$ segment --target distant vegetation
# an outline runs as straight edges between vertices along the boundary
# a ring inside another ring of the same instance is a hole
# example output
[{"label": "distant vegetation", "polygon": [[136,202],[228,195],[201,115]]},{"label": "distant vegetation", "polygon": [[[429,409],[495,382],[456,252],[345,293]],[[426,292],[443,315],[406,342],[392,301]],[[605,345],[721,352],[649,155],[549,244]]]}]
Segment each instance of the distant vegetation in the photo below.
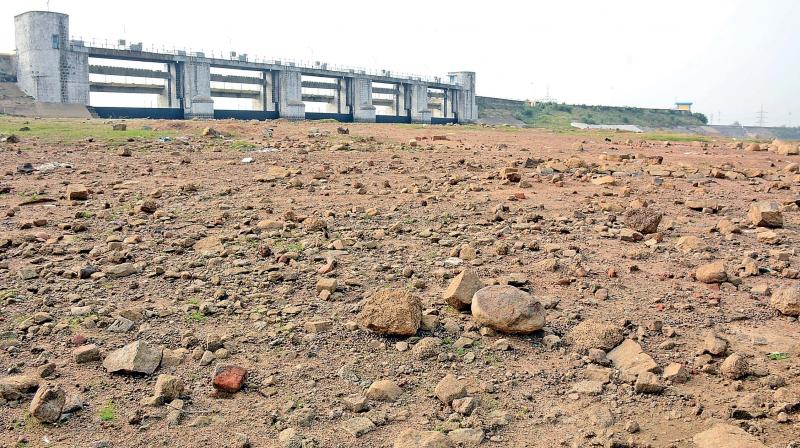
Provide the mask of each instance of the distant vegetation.
[{"label": "distant vegetation", "polygon": [[634,125],[655,128],[669,128],[677,126],[696,126],[708,124],[706,116],[700,113],[692,113],[681,111],[665,109],[649,109],[630,107],[595,106],[581,105],[573,105],[553,103],[539,103],[534,106],[490,103],[481,106],[479,102],[479,116],[512,116],[530,126],[557,129],[570,129],[570,122],[580,122],[590,124]]}]

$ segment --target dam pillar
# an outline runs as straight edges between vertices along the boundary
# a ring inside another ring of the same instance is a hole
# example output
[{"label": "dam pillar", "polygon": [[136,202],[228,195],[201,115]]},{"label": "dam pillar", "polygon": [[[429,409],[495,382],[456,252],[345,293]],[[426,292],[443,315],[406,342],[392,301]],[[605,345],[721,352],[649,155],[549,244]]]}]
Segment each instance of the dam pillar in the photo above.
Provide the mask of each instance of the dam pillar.
[{"label": "dam pillar", "polygon": [[40,102],[84,104],[89,105],[89,75],[88,52],[81,46],[72,47],[69,38],[69,17],[65,14],[42,11],[31,11],[15,16],[15,37],[17,52],[17,82],[20,89]]},{"label": "dam pillar", "polygon": [[449,73],[451,83],[459,85],[462,89],[455,91],[454,106],[454,111],[458,122],[465,123],[473,123],[477,122],[478,116],[478,110],[476,102],[475,87],[475,72],[464,71],[462,72],[453,72]]},{"label": "dam pillar", "polygon": [[431,112],[428,105],[429,98],[428,97],[427,85],[417,83],[407,84],[407,90],[408,106],[412,123],[431,123]]},{"label": "dam pillar", "polygon": [[185,118],[213,118],[214,112],[213,101],[211,97],[211,84],[210,65],[204,62],[200,62],[190,59],[178,63],[179,77],[182,90],[183,109]]},{"label": "dam pillar", "polygon": [[367,78],[351,78],[352,96],[352,113],[354,122],[376,122],[376,109],[372,101],[372,81]]},{"label": "dam pillar", "polygon": [[299,71],[282,70],[278,72],[277,95],[278,110],[280,118],[286,118],[292,120],[299,120],[305,118],[305,105],[302,100],[302,77]]}]

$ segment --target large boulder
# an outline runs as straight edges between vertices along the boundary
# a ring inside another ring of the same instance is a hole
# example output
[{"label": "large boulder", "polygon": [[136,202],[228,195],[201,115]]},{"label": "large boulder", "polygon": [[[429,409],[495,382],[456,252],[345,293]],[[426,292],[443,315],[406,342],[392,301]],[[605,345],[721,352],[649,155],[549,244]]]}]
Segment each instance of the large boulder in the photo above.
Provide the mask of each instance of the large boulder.
[{"label": "large boulder", "polygon": [[800,284],[791,286],[787,286],[779,288],[772,293],[770,302],[771,306],[781,312],[782,314],[792,316],[800,316]]},{"label": "large boulder", "polygon": [[120,372],[129,373],[133,373],[152,374],[158,367],[161,361],[162,355],[162,347],[152,346],[143,341],[136,341],[110,353],[103,362],[103,367],[110,373]]},{"label": "large boulder", "polygon": [[515,333],[522,334],[535,332],[543,328],[545,321],[545,310],[541,303],[526,292],[509,285],[492,285],[479,290],[473,295],[471,307],[473,319],[477,323],[504,333]]},{"label": "large boulder", "polygon": [[416,333],[420,325],[422,310],[419,300],[408,292],[402,290],[386,289],[373,294],[366,302],[358,316],[358,322],[361,327],[383,334],[390,335],[412,336]]},{"label": "large boulder", "polygon": [[478,276],[470,269],[465,269],[451,281],[443,296],[446,302],[454,308],[458,310],[462,310],[469,309],[471,305],[473,296],[477,291],[483,287],[483,284]]},{"label": "large boulder", "polygon": [[747,215],[749,221],[754,225],[760,227],[779,228],[783,227],[783,218],[779,203],[772,201],[763,201],[752,204]]},{"label": "large boulder", "polygon": [[624,338],[622,330],[619,326],[606,322],[594,320],[586,320],[575,326],[568,334],[566,338],[567,343],[573,346],[574,350],[579,353],[583,353],[587,352],[591,349],[600,349],[604,351],[608,351],[620,344]]},{"label": "large boulder", "polygon": [[646,207],[632,209],[626,212],[624,222],[627,227],[636,231],[642,234],[649,234],[657,232],[658,226],[662,219],[663,215],[662,213]]}]

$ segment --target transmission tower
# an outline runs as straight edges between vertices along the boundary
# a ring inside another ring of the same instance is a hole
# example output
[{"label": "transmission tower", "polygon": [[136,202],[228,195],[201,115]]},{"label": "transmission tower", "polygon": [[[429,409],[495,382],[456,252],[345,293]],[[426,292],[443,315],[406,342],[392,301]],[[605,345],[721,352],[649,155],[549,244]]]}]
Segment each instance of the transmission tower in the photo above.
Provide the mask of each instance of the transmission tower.
[{"label": "transmission tower", "polygon": [[756,115],[757,122],[759,127],[764,127],[766,122],[766,117],[767,113],[763,110],[763,106],[762,104],[759,110]]}]

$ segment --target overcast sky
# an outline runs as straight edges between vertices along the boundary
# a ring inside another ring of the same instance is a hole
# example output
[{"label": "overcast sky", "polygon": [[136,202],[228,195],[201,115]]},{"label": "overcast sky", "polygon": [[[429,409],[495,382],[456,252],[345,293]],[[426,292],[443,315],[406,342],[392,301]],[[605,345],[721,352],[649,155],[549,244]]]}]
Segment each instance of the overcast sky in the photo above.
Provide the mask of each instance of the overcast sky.
[{"label": "overcast sky", "polygon": [[[522,99],[550,96],[561,102],[669,108],[676,101],[694,101],[694,109],[728,125],[735,120],[752,125],[762,104],[768,125],[800,125],[800,0],[627,0],[613,1],[577,0],[556,2],[412,0],[398,2],[331,0],[267,1],[176,1],[50,0],[48,9],[69,14],[71,35],[85,38],[124,39],[151,44],[200,49],[232,50],[269,57],[280,57],[432,75],[445,75],[448,71],[469,70],[477,72],[477,94]],[[0,51],[14,50],[13,16],[28,10],[47,10],[47,0],[1,0],[0,5]]]}]

